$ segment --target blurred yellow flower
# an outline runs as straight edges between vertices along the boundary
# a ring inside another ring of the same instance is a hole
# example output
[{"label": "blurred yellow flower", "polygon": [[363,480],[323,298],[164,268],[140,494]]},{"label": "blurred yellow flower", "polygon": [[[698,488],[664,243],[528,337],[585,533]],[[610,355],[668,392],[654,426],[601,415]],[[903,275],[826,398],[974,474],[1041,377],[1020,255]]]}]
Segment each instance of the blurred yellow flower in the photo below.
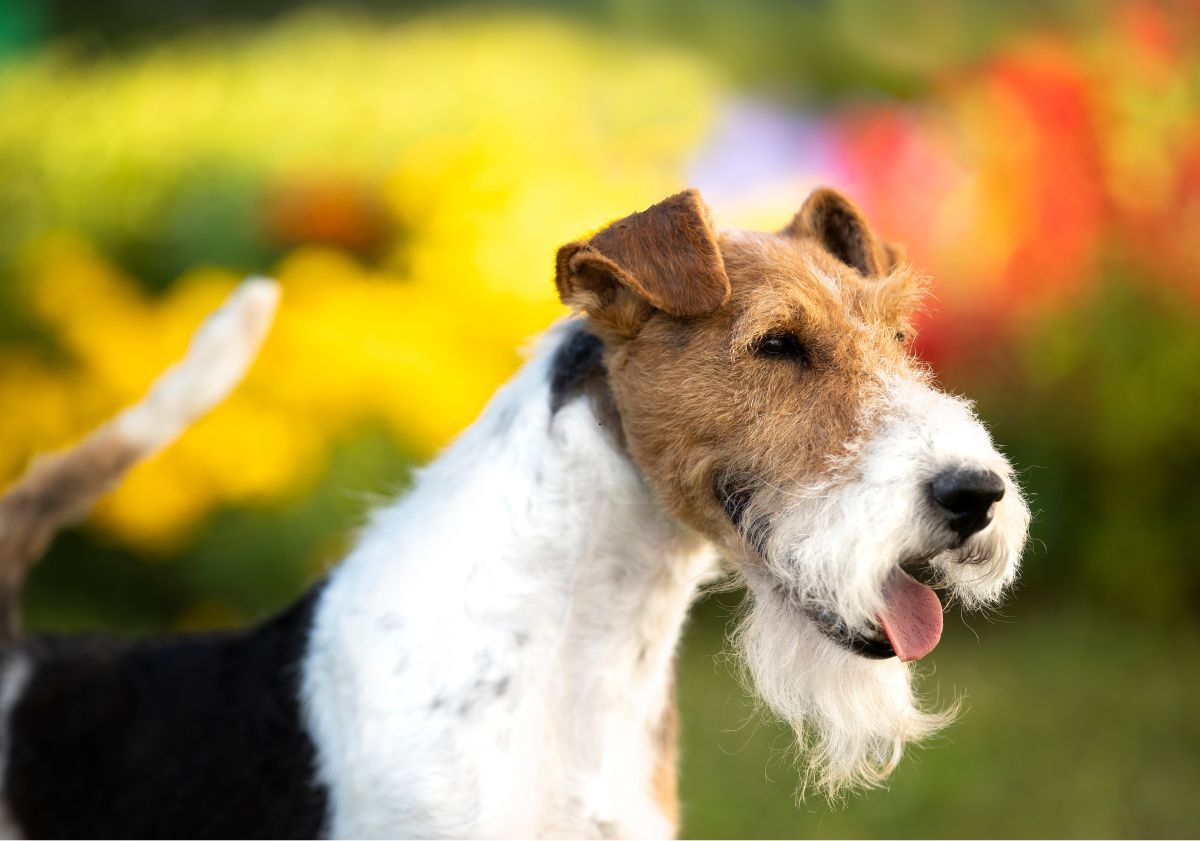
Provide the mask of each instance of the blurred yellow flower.
[{"label": "blurred yellow flower", "polygon": [[[0,413],[0,478],[12,478],[33,452],[66,443],[145,391],[154,377],[183,351],[190,332],[238,280],[238,272],[210,264],[223,236],[259,237],[284,250],[273,266],[285,292],[275,328],[247,380],[231,399],[160,456],[139,467],[98,510],[93,522],[144,551],[170,553],[217,507],[273,501],[305,490],[321,471],[331,444],[367,420],[383,421],[409,449],[429,455],[463,427],[519,362],[517,348],[564,311],[552,293],[553,250],[589,227],[679,189],[684,158],[705,129],[716,85],[696,64],[663,50],[637,50],[537,18],[442,17],[389,26],[307,15],[252,36],[172,43],[121,59],[79,64],[65,54],[37,57],[7,69],[0,90],[0,199],[19,194],[34,205],[26,228],[0,227],[0,258],[19,266],[26,311],[50,332],[66,357],[55,362],[22,348],[0,346],[0,399],[19,410]],[[110,255],[156,234],[175,246],[187,235],[199,242],[165,293],[155,298]],[[251,208],[240,232],[210,204],[224,178]],[[188,190],[202,192],[204,215],[181,233],[165,223]]]}]

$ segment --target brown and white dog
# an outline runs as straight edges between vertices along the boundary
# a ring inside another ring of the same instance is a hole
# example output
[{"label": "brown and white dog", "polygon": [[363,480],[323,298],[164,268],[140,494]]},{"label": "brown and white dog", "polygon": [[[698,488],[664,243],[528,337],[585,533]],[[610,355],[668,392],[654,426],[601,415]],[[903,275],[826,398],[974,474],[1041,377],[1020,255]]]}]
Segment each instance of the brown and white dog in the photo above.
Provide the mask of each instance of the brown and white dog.
[{"label": "brown and white dog", "polygon": [[[995,601],[1015,576],[1029,518],[1011,470],[966,402],[938,391],[912,353],[910,316],[922,297],[921,277],[873,234],[854,205],[835,192],[819,189],[779,233],[716,231],[697,192],[680,193],[559,250],[556,283],[561,299],[581,314],[550,328],[533,357],[450,448],[419,474],[411,492],[378,514],[344,562],[283,615],[247,632],[138,642],[16,638],[6,646],[0,700],[4,822],[10,832],[42,836],[667,836],[676,830],[672,657],[689,605],[722,556],[746,579],[750,603],[736,640],[759,695],[798,732],[811,783],[829,792],[880,782],[895,766],[905,745],[934,731],[947,717],[915,703],[908,663],[930,652],[941,634],[942,608],[932,584],[970,608]],[[144,453],[169,441],[200,404],[154,397],[97,448],[69,451],[35,470],[0,503],[0,559],[12,591],[43,538],[123,470],[129,458],[105,459],[102,450]],[[249,361],[271,293],[260,284],[231,302],[211,365],[229,374]],[[167,384],[208,374],[187,360]]]}]

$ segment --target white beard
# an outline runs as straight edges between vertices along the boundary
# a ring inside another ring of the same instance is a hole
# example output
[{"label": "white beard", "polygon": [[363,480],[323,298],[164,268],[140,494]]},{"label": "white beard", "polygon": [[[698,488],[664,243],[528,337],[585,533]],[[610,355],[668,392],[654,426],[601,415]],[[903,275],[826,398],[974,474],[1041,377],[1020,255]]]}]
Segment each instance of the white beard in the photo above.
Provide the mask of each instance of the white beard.
[{"label": "white beard", "polygon": [[[927,737],[954,718],[957,702],[941,713],[922,710],[913,692],[911,667],[897,659],[867,659],[828,638],[814,620],[812,610],[829,612],[860,632],[881,614],[887,577],[906,559],[926,557],[938,582],[967,609],[995,603],[1016,575],[1030,515],[1007,461],[998,453],[966,402],[933,390],[920,378],[882,382],[880,403],[866,407],[864,426],[871,434],[853,443],[828,472],[844,479],[783,489],[759,487],[742,520],[752,536],[759,523],[769,523],[766,538],[741,548],[755,559],[742,565],[751,586],[750,605],[734,637],[748,680],[767,705],[796,731],[803,761],[802,782],[832,796],[849,787],[877,787],[898,764],[905,744]],[[956,549],[946,549],[949,535],[932,512],[925,488],[938,471],[964,464],[984,466],[1005,479],[1008,493],[995,506],[993,523]]]},{"label": "white beard", "polygon": [[733,638],[743,661],[744,677],[770,709],[794,729],[800,749],[802,791],[812,786],[831,798],[850,787],[878,787],[898,764],[905,744],[923,739],[949,723],[957,713],[957,702],[942,712],[925,712],[917,707],[908,666],[897,659],[873,660],[858,655],[829,640],[812,622],[775,594],[749,595],[751,603]]}]

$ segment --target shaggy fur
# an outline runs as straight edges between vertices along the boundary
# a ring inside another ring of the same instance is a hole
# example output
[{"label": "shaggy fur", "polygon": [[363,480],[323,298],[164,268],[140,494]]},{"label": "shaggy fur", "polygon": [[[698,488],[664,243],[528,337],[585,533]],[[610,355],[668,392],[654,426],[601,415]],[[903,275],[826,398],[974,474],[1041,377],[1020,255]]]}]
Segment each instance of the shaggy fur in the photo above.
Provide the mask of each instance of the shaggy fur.
[{"label": "shaggy fur", "polygon": [[[882,611],[888,578],[900,564],[926,563],[964,604],[975,607],[996,599],[1015,574],[1029,518],[1010,469],[964,402],[937,392],[926,369],[911,355],[911,316],[924,294],[925,280],[870,231],[857,208],[832,190],[818,190],[779,235],[712,231],[696,193],[684,193],[646,211],[599,233],[585,247],[619,263],[633,256],[641,282],[560,256],[558,286],[566,301],[582,309],[605,342],[609,382],[633,459],[670,512],[721,546],[750,583],[753,604],[736,639],[762,699],[798,731],[813,782],[832,795],[846,786],[875,784],[894,768],[904,744],[925,737],[949,719],[949,713],[923,713],[913,701],[908,667],[895,660],[871,661],[846,651],[799,618],[806,611],[826,612],[851,628],[866,627]],[[977,465],[999,474],[1010,491],[996,508],[996,524],[954,548],[924,490],[937,472],[959,465]],[[647,286],[669,296],[682,271],[709,295],[685,294],[674,308],[645,293]],[[794,359],[757,353],[769,336],[795,342]],[[630,229],[647,216],[648,246],[630,248]],[[726,501],[737,498],[737,517],[731,517]],[[699,230],[707,230],[704,246],[696,246]],[[728,301],[717,291],[728,283]]]},{"label": "shaggy fur", "polygon": [[[400,500],[377,513],[348,557],[291,610],[249,632],[114,649],[72,641],[8,644],[0,676],[0,828],[6,831],[185,834],[200,825],[212,834],[449,837],[658,837],[677,830],[673,655],[688,608],[723,556],[749,585],[749,601],[734,641],[758,695],[796,730],[810,783],[830,794],[883,781],[908,744],[935,731],[951,714],[921,708],[908,662],[930,650],[942,615],[934,595],[906,573],[917,568],[968,608],[995,602],[1016,575],[1029,517],[1012,472],[965,401],[939,392],[909,346],[924,279],[870,230],[857,208],[838,193],[820,189],[778,234],[715,230],[697,192],[683,192],[558,251],[556,287],[579,314],[550,329],[527,364]],[[30,475],[0,506],[0,565],[15,583],[48,535],[138,457],[165,443],[237,378],[261,333],[254,321],[218,315],[215,331],[112,429]],[[907,642],[887,629],[897,595],[915,590],[925,600],[906,604],[919,626]],[[939,488],[958,475],[986,478],[964,516]],[[80,744],[105,760],[80,762]]]}]

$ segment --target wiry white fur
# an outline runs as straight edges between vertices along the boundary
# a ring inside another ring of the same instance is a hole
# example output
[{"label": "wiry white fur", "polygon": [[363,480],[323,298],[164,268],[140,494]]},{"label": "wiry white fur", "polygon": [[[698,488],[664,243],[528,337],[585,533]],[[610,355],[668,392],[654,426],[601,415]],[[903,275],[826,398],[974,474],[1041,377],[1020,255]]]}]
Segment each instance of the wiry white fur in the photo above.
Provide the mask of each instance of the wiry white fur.
[{"label": "wiry white fur", "polygon": [[[827,639],[806,611],[813,609],[834,613],[854,629],[869,628],[884,606],[884,583],[901,562],[928,559],[953,594],[969,607],[995,601],[1015,576],[1030,517],[1007,461],[998,453],[968,403],[931,388],[919,372],[908,378],[889,376],[878,382],[877,396],[864,410],[861,436],[831,461],[825,478],[814,485],[761,492],[746,517],[770,522],[769,536],[756,563],[746,564],[754,601],[736,638],[758,693],[777,714],[793,725],[807,749],[806,760],[812,781],[831,795],[846,786],[878,784],[896,764],[904,744],[932,733],[951,716],[921,712],[914,700],[908,667],[897,660],[866,660]],[[991,525],[952,550],[953,537],[931,505],[927,486],[940,471],[962,467],[988,468],[1004,478],[1007,487]]]},{"label": "wiry white fur", "polygon": [[[878,388],[879,397],[864,407],[863,432],[841,455],[831,455],[829,469],[820,482],[761,495],[754,512],[771,520],[771,538],[765,554],[772,575],[808,603],[829,608],[857,628],[871,622],[883,607],[883,585],[898,562],[929,556],[942,574],[955,584],[955,593],[972,605],[996,599],[1015,575],[1030,516],[1006,460],[995,449],[988,434],[965,401],[937,391],[918,378],[888,377]],[[1001,476],[1009,487],[996,509],[995,521],[957,550],[931,552],[931,548],[944,548],[952,537],[929,502],[927,486],[938,473],[960,467],[987,468]]]},{"label": "wiry white fur", "polygon": [[[933,389],[921,379],[894,378],[885,380],[881,425],[871,453],[864,459],[874,483],[908,482],[907,493],[900,493],[895,505],[912,513],[911,540],[919,545],[922,533],[935,535],[940,524],[931,517],[925,490],[929,481],[940,471],[964,468],[985,468],[1003,478],[1006,488],[1004,498],[994,506],[992,524],[971,537],[962,547],[937,554],[931,560],[952,593],[968,608],[996,602],[1017,575],[1031,516],[1010,464],[996,449],[986,429],[975,416],[970,402]],[[911,551],[910,546],[902,544],[901,551]]]},{"label": "wiry white fur", "polygon": [[[306,722],[316,746],[319,778],[329,791],[329,831],[340,837],[453,836],[461,837],[664,836],[675,828],[653,793],[661,740],[658,731],[669,700],[670,662],[689,603],[714,564],[710,545],[661,509],[643,478],[582,398],[551,412],[549,358],[574,323],[552,329],[537,354],[452,447],[418,477],[413,491],[378,515],[348,559],[332,574],[318,605],[302,673]],[[948,716],[922,712],[914,699],[908,667],[896,660],[869,661],[828,640],[806,611],[815,606],[834,611],[853,627],[868,624],[883,607],[883,584],[899,563],[915,557],[930,559],[954,594],[970,607],[996,599],[1014,576],[1030,517],[1008,467],[965,402],[939,393],[916,372],[909,376],[881,374],[860,423],[863,432],[843,453],[833,453],[819,482],[760,492],[746,517],[770,519],[769,537],[745,566],[753,600],[736,639],[764,702],[795,727],[807,752],[811,780],[830,793],[850,784],[875,785],[894,767],[905,744],[933,732]],[[268,281],[245,284],[196,336],[185,360],[162,376],[144,401],[118,417],[111,427],[140,454],[164,445],[232,388],[246,370],[268,326],[279,293]],[[943,469],[989,467],[1009,486],[990,526],[954,550],[927,497],[928,482]],[[0,732],[24,680],[19,665],[10,667],[0,688]],[[0,806],[0,834],[11,827]]]},{"label": "wiry white fur", "polygon": [[399,503],[379,513],[350,557],[332,575],[318,609],[303,678],[307,715],[318,751],[320,778],[329,787],[333,835],[363,837],[663,836],[672,833],[672,823],[652,798],[652,776],[657,758],[655,730],[669,702],[670,663],[688,603],[711,567],[712,553],[702,539],[661,511],[640,475],[599,424],[586,400],[574,400],[551,416],[548,357],[569,326],[551,331],[538,354],[493,400],[480,419],[439,459],[418,475],[415,486]]},{"label": "wiry white fur", "polygon": [[[707,544],[663,512],[630,460],[620,452],[583,399],[550,413],[548,357],[570,326],[559,326],[542,343],[542,349],[453,447],[420,475],[410,495],[378,515],[356,550],[333,575],[318,610],[304,680],[307,715],[318,750],[320,777],[331,793],[331,831],[335,836],[429,835],[445,836],[662,835],[673,827],[650,795],[656,755],[654,730],[666,707],[670,661],[689,602],[712,565]],[[800,605],[826,605],[854,624],[870,622],[883,605],[883,583],[899,562],[915,556],[931,557],[962,599],[972,604],[993,599],[1014,575],[1029,516],[1008,468],[966,403],[933,390],[919,375],[882,380],[862,422],[863,435],[843,453],[835,454],[820,485],[760,494],[749,517],[770,516],[773,529],[758,564],[746,564],[753,598],[736,640],[758,691],[772,709],[795,727],[807,752],[811,781],[831,794],[848,785],[876,785],[895,765],[905,744],[931,734],[951,716],[919,710],[905,663],[863,659],[825,637]],[[953,551],[925,496],[929,480],[941,470],[969,464],[987,466],[1011,485],[991,527]]]},{"label": "wiry white fur", "polygon": [[848,786],[872,787],[880,784],[898,764],[905,744],[926,738],[952,720],[955,711],[924,712],[914,702],[908,665],[896,659],[868,660],[830,640],[789,601],[773,595],[756,593],[733,639],[743,659],[744,683],[755,690],[766,705],[794,727],[799,742],[803,789],[811,785],[832,797]]}]

